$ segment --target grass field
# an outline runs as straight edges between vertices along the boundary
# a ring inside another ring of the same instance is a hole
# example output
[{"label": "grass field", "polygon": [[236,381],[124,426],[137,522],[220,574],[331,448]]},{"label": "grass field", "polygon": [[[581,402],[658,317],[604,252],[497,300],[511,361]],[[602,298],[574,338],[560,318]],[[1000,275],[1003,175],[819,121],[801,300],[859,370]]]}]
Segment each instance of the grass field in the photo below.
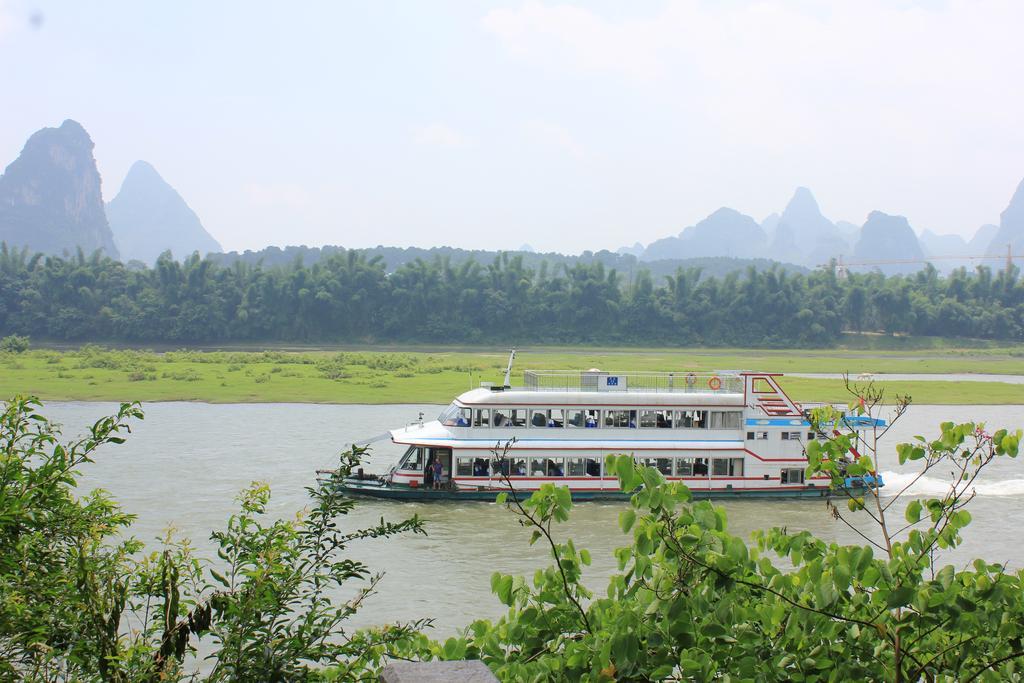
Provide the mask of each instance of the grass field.
[{"label": "grass field", "polygon": [[[181,351],[163,353],[86,347],[71,351],[33,350],[20,354],[0,354],[0,396],[32,394],[51,400],[258,402],[379,403],[446,403],[454,396],[485,381],[500,382],[508,354],[497,351],[315,351],[215,352]],[[539,369],[572,369],[709,371],[727,369],[822,373],[959,373],[1024,374],[1024,347],[898,351],[809,350],[779,351],[702,349],[684,350],[611,350],[525,349],[518,354],[515,367]],[[1024,386],[990,382],[886,381],[888,394],[908,394],[921,404],[1024,404]],[[783,384],[797,401],[845,401],[845,391],[840,381],[791,377]]]}]

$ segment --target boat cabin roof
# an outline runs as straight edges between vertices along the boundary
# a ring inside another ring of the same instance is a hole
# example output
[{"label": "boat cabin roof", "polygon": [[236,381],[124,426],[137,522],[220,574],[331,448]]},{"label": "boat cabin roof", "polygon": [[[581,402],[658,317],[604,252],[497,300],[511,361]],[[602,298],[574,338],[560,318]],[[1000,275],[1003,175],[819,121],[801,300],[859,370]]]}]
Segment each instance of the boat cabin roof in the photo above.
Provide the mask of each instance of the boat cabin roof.
[{"label": "boat cabin roof", "polygon": [[464,393],[457,397],[456,403],[465,407],[518,406],[556,407],[569,406],[663,406],[680,407],[726,406],[740,408],[744,407],[744,396],[742,392],[732,393],[701,391],[678,393],[643,391],[614,392],[610,391],[538,391],[516,388],[497,390],[479,388]]},{"label": "boat cabin roof", "polygon": [[486,385],[462,394],[455,402],[466,407],[499,405],[556,406],[682,406],[686,407],[715,406],[743,407],[745,402],[745,373],[726,371],[712,373],[609,371],[591,370],[525,370],[523,387],[495,387]]}]

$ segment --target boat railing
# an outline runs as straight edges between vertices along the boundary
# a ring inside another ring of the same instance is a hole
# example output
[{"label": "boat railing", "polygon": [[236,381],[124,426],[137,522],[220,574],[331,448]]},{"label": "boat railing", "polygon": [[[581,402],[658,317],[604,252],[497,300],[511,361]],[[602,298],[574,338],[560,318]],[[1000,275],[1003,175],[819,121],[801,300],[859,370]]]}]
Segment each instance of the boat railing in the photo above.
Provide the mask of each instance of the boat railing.
[{"label": "boat railing", "polygon": [[524,389],[536,391],[582,391],[625,392],[742,394],[744,389],[744,378],[736,373],[726,372],[717,373],[675,372],[625,372],[603,371],[548,371],[524,370]]}]

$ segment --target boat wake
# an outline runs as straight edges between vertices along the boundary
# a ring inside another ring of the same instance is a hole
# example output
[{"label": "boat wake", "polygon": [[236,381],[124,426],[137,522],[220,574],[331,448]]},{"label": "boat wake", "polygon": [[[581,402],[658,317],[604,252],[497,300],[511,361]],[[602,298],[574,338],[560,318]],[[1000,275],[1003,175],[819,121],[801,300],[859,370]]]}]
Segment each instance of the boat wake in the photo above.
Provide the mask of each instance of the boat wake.
[{"label": "boat wake", "polygon": [[[976,483],[974,488],[979,496],[1024,496],[1024,479],[1007,479],[999,481],[984,481]],[[905,492],[910,495],[920,495],[941,496],[949,490],[949,483],[939,478],[923,476]],[[885,485],[882,491],[882,495],[894,495],[899,492],[914,479],[915,474],[887,471],[881,473]]]}]

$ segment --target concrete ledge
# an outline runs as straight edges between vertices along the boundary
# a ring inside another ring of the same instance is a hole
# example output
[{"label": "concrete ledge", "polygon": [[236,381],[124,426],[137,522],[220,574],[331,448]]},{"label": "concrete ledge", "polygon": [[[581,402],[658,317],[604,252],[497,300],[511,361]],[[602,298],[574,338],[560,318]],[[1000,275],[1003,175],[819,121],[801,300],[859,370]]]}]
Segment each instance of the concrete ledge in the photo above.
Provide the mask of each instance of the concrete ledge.
[{"label": "concrete ledge", "polygon": [[497,683],[497,679],[483,662],[476,660],[457,661],[395,662],[387,665],[380,674],[381,683]]}]

